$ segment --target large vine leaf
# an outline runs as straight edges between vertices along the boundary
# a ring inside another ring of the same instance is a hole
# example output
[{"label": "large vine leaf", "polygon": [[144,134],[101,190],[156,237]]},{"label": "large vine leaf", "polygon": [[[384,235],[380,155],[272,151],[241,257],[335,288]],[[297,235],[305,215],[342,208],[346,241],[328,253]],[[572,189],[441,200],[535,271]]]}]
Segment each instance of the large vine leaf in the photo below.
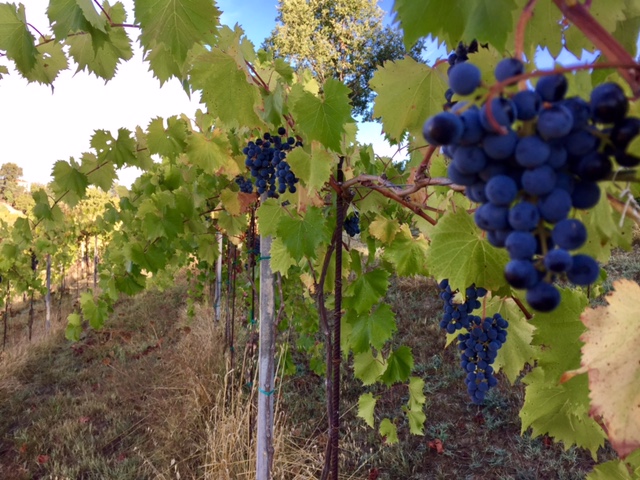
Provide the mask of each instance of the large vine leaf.
[{"label": "large vine leaf", "polygon": [[[464,13],[468,8],[462,0],[425,0],[421,1],[407,0],[396,0],[393,7],[396,12],[396,18],[401,24],[404,34],[404,43],[408,50],[420,37],[424,37],[430,34],[447,41],[449,45],[454,46],[461,40],[465,22]],[[441,19],[447,18],[446,22]]]},{"label": "large vine leaf", "polygon": [[294,259],[300,259],[304,257],[312,258],[316,257],[318,246],[324,241],[328,239],[324,227],[324,217],[321,209],[312,207],[307,210],[306,215],[302,218],[283,217],[280,221],[277,231],[278,236],[282,239],[283,243]]},{"label": "large vine leaf", "polygon": [[351,116],[351,107],[349,103],[349,88],[337,80],[330,78],[323,84],[323,94],[321,98],[307,91],[302,93],[293,106],[293,112],[299,129],[310,140],[317,140],[325,146],[337,152],[341,151],[341,145],[342,135],[346,133],[345,124],[354,122]]},{"label": "large vine leaf", "polygon": [[386,293],[389,285],[389,274],[386,270],[380,269],[376,269],[359,276],[352,282],[348,286],[344,293],[350,308],[354,310],[357,314],[368,312]]},{"label": "large vine leaf", "polygon": [[407,224],[404,224],[400,229],[393,242],[385,248],[383,258],[388,261],[395,267],[397,275],[401,276],[422,275],[427,275],[427,260],[428,244],[425,238],[421,234],[414,238]]},{"label": "large vine leaf", "polygon": [[578,376],[565,383],[558,385],[553,376],[549,376],[541,367],[537,367],[522,380],[527,385],[524,404],[520,412],[523,433],[531,426],[533,437],[546,434],[553,436],[556,441],[563,442],[566,450],[574,443],[589,450],[595,460],[598,449],[603,446],[606,436],[604,431],[589,415],[589,404],[585,401],[588,397],[588,384],[585,376]]},{"label": "large vine leaf", "polygon": [[33,68],[36,63],[37,51],[34,38],[29,31],[26,20],[24,6],[21,4],[17,5],[6,3],[0,3],[0,50],[4,50],[8,58],[14,61],[18,70],[25,76]]},{"label": "large vine leaf", "polygon": [[351,324],[351,329],[348,339],[354,353],[360,353],[365,351],[372,347],[380,350],[384,345],[392,336],[396,329],[395,315],[388,304],[383,303],[371,313],[358,315],[354,314],[349,314],[343,319]]},{"label": "large vine leaf", "polygon": [[140,39],[146,50],[150,50],[156,45],[162,45],[171,53],[177,64],[181,65],[185,62],[188,52],[196,43],[214,45],[216,39],[220,13],[213,2],[209,0],[135,0],[134,4],[136,21],[140,24],[142,31]]},{"label": "large vine leaf", "polygon": [[256,112],[257,105],[261,103],[261,97],[256,86],[248,82],[246,73],[236,62],[234,57],[217,48],[198,56],[191,71],[191,81],[194,88],[202,91],[201,96],[210,113],[218,117],[229,126],[241,126],[250,128],[264,126]]},{"label": "large vine leaf", "polygon": [[637,301],[640,296],[640,287],[637,283],[627,280],[621,280],[614,283],[614,291],[605,297],[609,305],[585,310],[581,318],[588,330],[580,337],[585,343],[582,349],[582,366],[580,370],[588,373],[591,404],[591,415],[595,418],[601,418],[606,427],[611,444],[620,457],[624,458],[640,446],[640,348],[640,308]]},{"label": "large vine leaf", "polygon": [[310,157],[302,148],[297,148],[287,155],[287,160],[296,176],[309,188],[309,194],[319,191],[328,181],[332,168],[336,160],[333,155],[321,146],[322,145],[315,141],[312,144],[312,153]]},{"label": "large vine leaf", "polygon": [[504,285],[504,267],[508,261],[508,253],[504,250],[493,247],[483,238],[472,217],[461,208],[455,213],[449,213],[441,218],[431,234],[431,246],[427,253],[427,264],[431,274],[439,281],[448,277],[452,290],[458,289],[463,290],[474,283],[489,290],[497,290]]},{"label": "large vine leaf", "polygon": [[30,82],[38,82],[42,84],[51,85],[61,71],[67,69],[68,65],[68,61],[61,44],[53,42],[50,42],[37,46],[38,54],[36,63],[32,69],[24,75]]},{"label": "large vine leaf", "polygon": [[[89,26],[87,34],[70,36],[66,41],[70,45],[69,53],[78,65],[77,71],[86,70],[105,80],[111,80],[116,73],[118,64],[123,60],[129,60],[133,55],[130,40],[124,28],[107,26],[106,34]],[[124,22],[126,18],[126,13],[121,3],[116,3],[108,12],[112,21],[118,23]]]},{"label": "large vine leaf", "polygon": [[99,14],[95,8],[92,0],[50,0],[47,10],[47,14],[51,23],[53,31],[58,41],[67,38],[68,34],[81,31],[86,32],[92,28],[106,33],[106,19]]},{"label": "large vine leaf", "polygon": [[407,130],[417,137],[421,136],[422,125],[428,117],[442,111],[443,98],[448,85],[445,72],[434,69],[426,65],[416,62],[410,56],[395,62],[386,62],[384,67],[378,69],[369,83],[377,95],[374,107],[374,117],[381,117],[385,133],[398,142]]}]

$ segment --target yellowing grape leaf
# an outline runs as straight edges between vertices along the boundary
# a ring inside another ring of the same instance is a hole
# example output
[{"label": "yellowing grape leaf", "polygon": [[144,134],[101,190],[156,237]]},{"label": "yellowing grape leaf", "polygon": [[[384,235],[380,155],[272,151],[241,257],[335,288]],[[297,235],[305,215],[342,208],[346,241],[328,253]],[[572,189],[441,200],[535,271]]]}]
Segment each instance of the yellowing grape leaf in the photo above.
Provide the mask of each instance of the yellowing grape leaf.
[{"label": "yellowing grape leaf", "polygon": [[397,234],[400,230],[400,226],[399,221],[388,218],[379,215],[369,226],[369,233],[375,238],[383,243],[388,244],[392,242]]},{"label": "yellowing grape leaf", "polygon": [[640,287],[637,283],[627,280],[621,280],[614,283],[614,291],[606,297],[609,305],[586,310],[581,318],[588,330],[580,338],[585,343],[582,349],[582,370],[588,372],[591,403],[591,415],[595,418],[601,417],[608,433],[609,441],[620,457],[624,458],[640,446],[640,348],[640,306],[637,301],[640,296]]}]

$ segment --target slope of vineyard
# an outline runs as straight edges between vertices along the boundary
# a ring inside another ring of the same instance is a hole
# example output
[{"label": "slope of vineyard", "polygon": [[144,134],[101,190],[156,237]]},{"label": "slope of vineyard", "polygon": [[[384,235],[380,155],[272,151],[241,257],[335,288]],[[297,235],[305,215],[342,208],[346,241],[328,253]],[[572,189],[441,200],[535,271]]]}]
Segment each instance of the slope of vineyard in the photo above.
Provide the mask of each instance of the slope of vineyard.
[{"label": "slope of vineyard", "polygon": [[[0,362],[0,475],[4,479],[51,478],[177,478],[243,478],[254,474],[254,452],[249,435],[253,400],[250,385],[254,365],[252,333],[245,328],[238,328],[237,351],[240,375],[226,374],[228,365],[223,349],[224,322],[213,324],[211,307],[197,304],[193,320],[186,317],[187,280],[182,279],[167,292],[154,291],[118,301],[105,330],[85,330],[79,343],[69,343],[59,325],[48,338],[35,332],[35,343],[30,349],[14,340]],[[380,396],[377,415],[398,419],[399,444],[391,445],[358,422],[355,409],[361,392],[346,370],[343,398],[345,433],[343,440],[346,454],[341,461],[344,478],[363,479],[484,478],[535,479],[554,478],[581,479],[595,465],[587,451],[573,447],[567,451],[547,437],[520,436],[518,413],[523,401],[523,385],[510,386],[504,377],[488,397],[485,409],[468,403],[455,349],[445,349],[438,325],[442,306],[435,283],[418,277],[411,279],[394,279],[387,298],[396,313],[401,334],[396,341],[413,348],[417,371],[425,380],[428,399],[424,437],[411,435],[398,407],[405,390],[373,387],[371,391]],[[323,417],[323,378],[311,372],[306,358],[294,354],[295,372],[279,382],[275,478],[318,478],[327,429]],[[608,268],[611,278],[640,278],[638,246],[632,253],[617,253]],[[20,326],[24,311],[10,320],[15,327],[12,339],[25,334]],[[71,308],[77,294],[71,290],[65,299],[63,310]],[[600,461],[612,458],[610,450],[600,451]],[[37,319],[43,315],[40,304],[36,305]],[[237,314],[239,323],[246,318],[244,313]]]}]

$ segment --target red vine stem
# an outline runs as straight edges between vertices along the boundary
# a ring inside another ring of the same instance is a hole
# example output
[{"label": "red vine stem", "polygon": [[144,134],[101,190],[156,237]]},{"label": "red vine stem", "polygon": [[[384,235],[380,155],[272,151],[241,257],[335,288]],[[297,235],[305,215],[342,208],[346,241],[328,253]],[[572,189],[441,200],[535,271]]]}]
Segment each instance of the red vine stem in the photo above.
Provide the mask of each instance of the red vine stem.
[{"label": "red vine stem", "polygon": [[515,58],[516,58],[522,61],[524,58],[524,46],[526,27],[533,15],[533,13],[537,0],[529,0],[527,4],[524,8],[518,22],[515,34]]},{"label": "red vine stem", "polygon": [[640,96],[640,76],[637,63],[635,63],[634,59],[606,29],[598,22],[594,18],[589,12],[587,7],[575,0],[552,0],[564,16],[582,32],[606,58],[613,62],[619,64],[618,69],[619,73],[627,82],[631,88],[635,97]]},{"label": "red vine stem", "polygon": [[512,295],[512,299],[524,314],[527,320],[532,320],[533,316],[525,306],[522,301],[518,298]]},{"label": "red vine stem", "polygon": [[436,146],[429,146],[420,165],[418,167],[416,171],[415,179],[420,180],[426,178],[426,174],[425,173],[428,169],[430,165],[432,156],[436,150]]}]

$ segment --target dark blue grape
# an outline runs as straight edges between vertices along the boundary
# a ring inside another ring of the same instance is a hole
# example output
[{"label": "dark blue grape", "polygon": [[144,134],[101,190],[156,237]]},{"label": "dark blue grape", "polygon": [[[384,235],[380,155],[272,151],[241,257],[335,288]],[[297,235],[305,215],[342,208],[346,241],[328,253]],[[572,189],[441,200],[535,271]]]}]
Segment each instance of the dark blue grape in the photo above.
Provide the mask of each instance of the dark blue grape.
[{"label": "dark blue grape", "polygon": [[591,108],[591,114],[594,121],[598,123],[615,123],[623,120],[629,108],[629,102],[621,87],[614,83],[609,82],[599,85],[592,90],[590,98]]},{"label": "dark blue grape", "polygon": [[468,95],[474,92],[479,86],[481,82],[481,72],[475,65],[468,63],[460,63],[453,66],[449,72],[449,86],[457,95]]}]

